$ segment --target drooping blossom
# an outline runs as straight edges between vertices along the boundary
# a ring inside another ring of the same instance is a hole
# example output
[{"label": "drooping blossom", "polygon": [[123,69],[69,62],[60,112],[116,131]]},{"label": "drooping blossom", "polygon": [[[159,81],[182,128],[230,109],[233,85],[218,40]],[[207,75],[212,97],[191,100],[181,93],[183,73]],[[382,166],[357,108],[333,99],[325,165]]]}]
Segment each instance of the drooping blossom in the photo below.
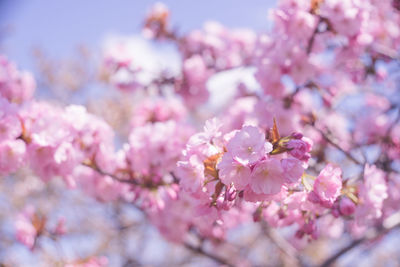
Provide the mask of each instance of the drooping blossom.
[{"label": "drooping blossom", "polygon": [[340,168],[335,166],[329,163],[320,173],[316,179],[313,188],[313,192],[317,197],[316,201],[320,201],[321,204],[328,206],[332,205],[340,194],[340,191],[342,187],[342,177],[341,179],[342,171]]},{"label": "drooping blossom", "polygon": [[241,130],[236,133],[232,139],[228,142],[227,147],[233,158],[243,164],[252,164],[258,161],[268,153],[272,150],[272,145],[265,141],[265,134],[262,133],[259,128],[252,126],[244,126]]},{"label": "drooping blossom", "polygon": [[278,194],[281,190],[281,188],[285,181],[283,173],[283,169],[278,159],[267,159],[262,161],[261,161],[256,164],[252,173],[250,185],[251,189],[256,193],[260,194],[260,193],[268,195]]}]

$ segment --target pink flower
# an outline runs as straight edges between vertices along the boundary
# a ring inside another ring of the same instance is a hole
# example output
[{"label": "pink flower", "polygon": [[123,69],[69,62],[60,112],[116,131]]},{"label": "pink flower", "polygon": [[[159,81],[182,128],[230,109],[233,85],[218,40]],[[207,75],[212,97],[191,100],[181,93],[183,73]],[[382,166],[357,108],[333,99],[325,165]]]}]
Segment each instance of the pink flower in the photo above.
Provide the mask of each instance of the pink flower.
[{"label": "pink flower", "polygon": [[182,102],[174,98],[158,98],[154,99],[152,98],[141,103],[136,107],[134,109],[132,113],[131,126],[134,127],[142,126],[148,123],[162,122],[170,120],[180,121],[184,120],[184,119],[187,114],[185,107]]},{"label": "pink flower", "polygon": [[353,201],[346,197],[342,197],[339,203],[339,210],[342,215],[348,216],[354,213],[356,206]]},{"label": "pink flower", "polygon": [[159,179],[166,174],[172,171],[176,168],[176,162],[180,159],[182,155],[181,151],[183,150],[188,139],[192,131],[190,127],[172,120],[169,120],[164,122],[148,123],[143,126],[134,128],[129,137],[129,147],[126,152],[126,157],[135,172],[142,176],[148,176],[155,182],[159,182]]},{"label": "pink flower", "polygon": [[281,191],[277,194],[272,194],[274,195],[269,194],[259,193],[255,193],[252,189],[250,185],[249,185],[244,189],[243,194],[243,199],[246,201],[250,202],[269,201],[275,200],[276,201],[280,201],[286,197],[287,195],[287,188],[284,186],[281,187]]},{"label": "pink flower", "polygon": [[315,181],[314,185],[313,190],[318,197],[321,202],[321,204],[329,206],[333,204],[339,195],[342,187],[342,181],[341,177],[342,173],[341,169],[332,165],[333,164],[328,164],[320,173]]},{"label": "pink flower", "polygon": [[388,190],[387,185],[385,179],[385,174],[381,169],[377,169],[375,165],[366,165],[364,173],[364,181],[359,187],[359,204],[356,209],[355,216],[358,224],[363,225],[368,225],[372,221],[381,217],[382,215],[383,202],[388,196]]},{"label": "pink flower", "polygon": [[224,184],[229,186],[232,182],[236,189],[241,190],[245,188],[248,184],[250,180],[251,171],[249,167],[233,159],[232,155],[228,152],[223,155],[221,162],[218,163],[217,167],[219,170],[219,176],[221,180]]},{"label": "pink flower", "polygon": [[301,118],[298,112],[294,109],[285,109],[283,102],[277,99],[266,98],[262,98],[255,104],[254,109],[254,115],[257,121],[259,126],[266,129],[272,128],[274,118],[275,118],[279,129],[279,133],[283,136],[289,135],[300,128],[300,122]]},{"label": "pink flower", "polygon": [[198,55],[194,55],[183,62],[183,80],[181,83],[177,83],[177,92],[183,96],[186,105],[190,107],[194,107],[198,105],[202,104],[208,100],[209,95],[209,91],[207,90],[206,83],[211,73],[208,69],[202,57]]},{"label": "pink flower", "polygon": [[199,190],[203,184],[205,178],[204,175],[204,165],[197,155],[191,155],[187,161],[179,161],[176,175],[180,178],[180,186],[187,191],[191,192],[195,192]]},{"label": "pink flower", "polygon": [[244,126],[241,130],[237,132],[233,138],[228,142],[227,146],[227,150],[230,152],[234,159],[240,162],[245,165],[248,164],[253,164],[259,160],[272,150],[272,145],[265,140],[265,134],[260,131],[260,129],[254,126]]},{"label": "pink flower", "polygon": [[16,239],[30,249],[33,249],[35,242],[37,234],[37,230],[33,224],[32,221],[34,216],[35,210],[32,206],[28,206],[20,213],[19,213],[17,217],[15,222],[16,234]]},{"label": "pink flower", "polygon": [[100,201],[107,202],[115,200],[122,195],[124,187],[127,185],[116,181],[110,177],[102,175],[90,168],[84,166],[80,166],[74,169],[73,177],[80,177],[76,180],[84,192],[88,195]]},{"label": "pink flower", "polygon": [[22,130],[21,123],[17,115],[17,107],[16,105],[9,102],[4,98],[3,99],[0,94],[0,141],[10,139],[14,139],[20,136],[22,132]]},{"label": "pink flower", "polygon": [[210,119],[205,122],[205,126],[203,128],[203,132],[198,133],[190,137],[187,147],[188,150],[196,150],[196,153],[200,153],[206,155],[206,157],[211,156],[223,151],[217,148],[218,145],[222,146],[222,134],[221,130],[222,124],[218,119],[214,117],[214,118]]},{"label": "pink flower", "polygon": [[363,20],[363,16],[361,16],[362,11],[361,6],[363,5],[357,6],[358,1],[348,1],[332,0],[328,0],[323,2],[320,8],[320,12],[322,16],[328,18],[333,25],[334,30],[339,33],[350,37],[356,35],[360,30]]},{"label": "pink flower", "polygon": [[294,157],[300,160],[307,159],[310,157],[305,155],[309,152],[311,148],[310,145],[302,140],[297,139],[293,139],[289,141],[286,146],[289,150],[290,148],[289,154]]},{"label": "pink flower", "polygon": [[0,97],[5,97],[8,101],[19,104],[32,98],[36,85],[35,81],[31,73],[26,72],[22,72],[18,70],[15,64],[7,60],[5,56],[0,55]]},{"label": "pink flower", "polygon": [[8,141],[0,142],[0,174],[5,174],[16,171],[20,167],[21,167],[24,162],[26,154],[26,147],[25,143],[21,140],[12,140]]},{"label": "pink flower", "polygon": [[285,177],[287,182],[290,183],[295,183],[299,181],[304,172],[304,169],[301,161],[297,159],[293,158],[287,158],[281,160],[282,168],[284,173],[284,177]]},{"label": "pink flower", "polygon": [[257,163],[254,168],[252,172],[250,186],[253,191],[258,194],[262,193],[264,194],[271,195],[279,193],[281,190],[281,188],[285,181],[280,161],[277,159],[267,159]]}]

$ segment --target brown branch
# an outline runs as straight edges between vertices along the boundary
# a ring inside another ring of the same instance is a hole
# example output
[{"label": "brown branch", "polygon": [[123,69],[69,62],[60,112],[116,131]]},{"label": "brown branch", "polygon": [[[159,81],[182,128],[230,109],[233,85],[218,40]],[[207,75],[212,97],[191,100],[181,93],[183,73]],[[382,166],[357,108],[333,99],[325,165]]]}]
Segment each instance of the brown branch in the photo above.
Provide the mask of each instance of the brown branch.
[{"label": "brown branch", "polygon": [[265,234],[280,251],[284,254],[288,256],[292,264],[290,265],[301,266],[306,266],[306,265],[303,260],[298,253],[298,251],[284,238],[274,229],[270,227],[264,222],[262,224],[262,229]]},{"label": "brown branch", "polygon": [[400,120],[400,105],[398,108],[396,117],[393,122],[389,127],[387,130],[385,135],[388,136],[390,135],[393,129],[397,124],[398,126],[398,124]]},{"label": "brown branch", "polygon": [[83,162],[82,165],[90,168],[102,175],[111,177],[113,179],[119,182],[124,183],[130,184],[133,185],[141,186],[141,184],[137,182],[138,181],[131,179],[133,180],[122,179],[113,174],[102,171],[96,164],[89,163]]},{"label": "brown branch", "polygon": [[[346,155],[346,157],[358,165],[365,167],[366,162],[361,162],[354,157],[349,151],[347,151],[344,149],[334,141],[323,131],[319,129],[314,126],[314,127],[323,137],[327,142],[339,150]],[[377,164],[375,164],[376,167],[386,172],[400,173],[399,171],[389,166],[383,166],[383,167]]]},{"label": "brown branch", "polygon": [[357,239],[353,241],[349,244],[341,249],[337,252],[324,261],[319,267],[326,267],[330,266],[337,260],[349,251],[361,245],[367,241],[370,241],[378,238],[388,233],[394,229],[400,226],[400,211],[399,211],[385,219],[382,224],[378,227],[369,230],[364,237]]},{"label": "brown branch", "polygon": [[335,142],[323,131],[314,126],[314,127],[323,137],[327,142],[339,150],[343,153],[352,161],[358,165],[364,165],[364,163],[363,163],[358,160],[348,151],[347,151],[340,146],[340,145]]},{"label": "brown branch", "polygon": [[330,266],[338,259],[343,255],[349,251],[356,247],[362,243],[367,239],[365,238],[361,238],[355,240],[348,245],[339,250],[339,251],[324,261],[320,266],[321,267],[326,267]]},{"label": "brown branch", "polygon": [[234,267],[235,265],[231,263],[227,260],[217,255],[210,253],[206,251],[200,246],[197,247],[193,245],[188,243],[183,243],[184,247],[193,252],[201,255],[211,259],[220,264],[224,266]]},{"label": "brown branch", "polygon": [[322,21],[323,21],[321,17],[319,17],[319,19],[313,32],[311,37],[310,37],[309,41],[307,45],[306,52],[308,56],[311,53],[315,39],[315,38],[319,31],[319,26]]},{"label": "brown branch", "polygon": [[[170,185],[170,183],[163,183],[165,182],[155,185],[150,185],[145,183],[141,183],[136,180],[132,177],[134,175],[131,175],[131,179],[122,179],[117,176],[114,174],[106,172],[102,170],[98,167],[96,163],[95,163],[91,161],[87,162],[83,162],[81,163],[82,165],[90,168],[102,175],[111,177],[112,179],[122,183],[125,183],[142,187],[147,188],[155,188],[159,186]],[[174,181],[171,183],[178,183],[179,180],[173,172],[168,173],[171,175]]]}]

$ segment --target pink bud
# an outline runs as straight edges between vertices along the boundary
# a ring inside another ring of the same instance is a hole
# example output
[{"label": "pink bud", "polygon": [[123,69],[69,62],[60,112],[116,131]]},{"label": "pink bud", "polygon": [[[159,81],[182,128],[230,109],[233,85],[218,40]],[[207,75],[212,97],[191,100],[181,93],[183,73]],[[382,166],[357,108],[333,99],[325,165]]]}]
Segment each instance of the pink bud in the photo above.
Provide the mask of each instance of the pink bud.
[{"label": "pink bud", "polygon": [[253,214],[253,221],[256,222],[260,222],[261,220],[262,209],[260,208],[258,208]]},{"label": "pink bud", "polygon": [[298,230],[295,235],[296,238],[301,239],[303,238],[304,234],[305,233],[301,230]]},{"label": "pink bud", "polygon": [[313,191],[312,191],[308,194],[307,199],[307,200],[313,203],[315,203],[319,204],[321,201],[317,194]]},{"label": "pink bud", "polygon": [[235,200],[235,199],[237,195],[237,191],[233,188],[235,187],[230,187],[232,188],[228,188],[230,189],[226,191],[225,196],[225,197],[227,201],[231,201]]},{"label": "pink bud", "polygon": [[334,217],[337,218],[340,216],[340,213],[338,209],[337,208],[333,208],[331,212]]},{"label": "pink bud", "polygon": [[66,229],[65,222],[66,221],[65,217],[61,217],[58,221],[58,222],[54,231],[55,234],[58,235],[64,235],[66,233]]},{"label": "pink bud", "polygon": [[295,132],[290,135],[295,139],[302,139],[303,138],[303,134],[298,132]]},{"label": "pink bud", "polygon": [[224,204],[224,199],[222,197],[218,197],[216,201],[216,205],[217,209],[223,209],[224,207],[223,208]]},{"label": "pink bud", "polygon": [[341,214],[346,216],[350,215],[354,213],[356,207],[353,201],[346,197],[342,197],[340,201],[339,208]]},{"label": "pink bud", "polygon": [[292,139],[294,140],[290,140],[287,144],[287,148],[290,149],[289,154],[298,159],[302,159],[305,156],[308,151],[308,147],[309,147],[307,143],[301,140],[297,139]]}]

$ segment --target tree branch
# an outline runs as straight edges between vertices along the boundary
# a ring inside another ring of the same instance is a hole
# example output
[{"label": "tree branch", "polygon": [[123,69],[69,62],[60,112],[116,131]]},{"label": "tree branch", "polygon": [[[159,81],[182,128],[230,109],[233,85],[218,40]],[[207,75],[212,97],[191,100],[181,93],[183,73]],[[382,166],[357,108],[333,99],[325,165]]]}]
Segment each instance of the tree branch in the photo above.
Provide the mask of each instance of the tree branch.
[{"label": "tree branch", "polygon": [[330,266],[337,260],[349,251],[365,242],[378,238],[388,233],[394,229],[400,226],[400,211],[399,211],[386,218],[380,226],[369,230],[364,237],[357,239],[353,241],[349,244],[341,249],[337,252],[324,261],[319,267],[326,267]]},{"label": "tree branch", "polygon": [[272,242],[283,254],[287,255],[292,263],[297,265],[298,266],[305,266],[304,262],[303,261],[295,248],[284,238],[275,230],[269,227],[266,223],[262,223],[262,227],[263,231],[266,235]]},{"label": "tree branch", "polygon": [[307,45],[306,52],[308,56],[311,53],[315,38],[319,31],[319,26],[322,21],[322,19],[320,16],[319,19],[313,32],[311,37],[310,37],[309,41]]},{"label": "tree branch", "polygon": [[358,165],[362,165],[365,163],[363,163],[358,160],[349,152],[344,149],[339,145],[335,142],[323,131],[314,126],[314,127],[323,137],[327,142],[339,150],[343,153],[352,161]]},{"label": "tree branch", "polygon": [[193,252],[201,255],[211,259],[218,263],[223,265],[225,266],[234,267],[235,265],[231,263],[227,260],[217,255],[210,253],[206,251],[201,247],[197,247],[193,245],[188,243],[184,243],[184,247]]},{"label": "tree branch", "polygon": [[102,171],[96,164],[89,163],[83,162],[82,165],[90,168],[102,175],[111,177],[113,179],[119,182],[124,183],[130,184],[133,185],[141,186],[142,185],[135,180],[131,179],[132,180],[122,179],[113,174]]}]

